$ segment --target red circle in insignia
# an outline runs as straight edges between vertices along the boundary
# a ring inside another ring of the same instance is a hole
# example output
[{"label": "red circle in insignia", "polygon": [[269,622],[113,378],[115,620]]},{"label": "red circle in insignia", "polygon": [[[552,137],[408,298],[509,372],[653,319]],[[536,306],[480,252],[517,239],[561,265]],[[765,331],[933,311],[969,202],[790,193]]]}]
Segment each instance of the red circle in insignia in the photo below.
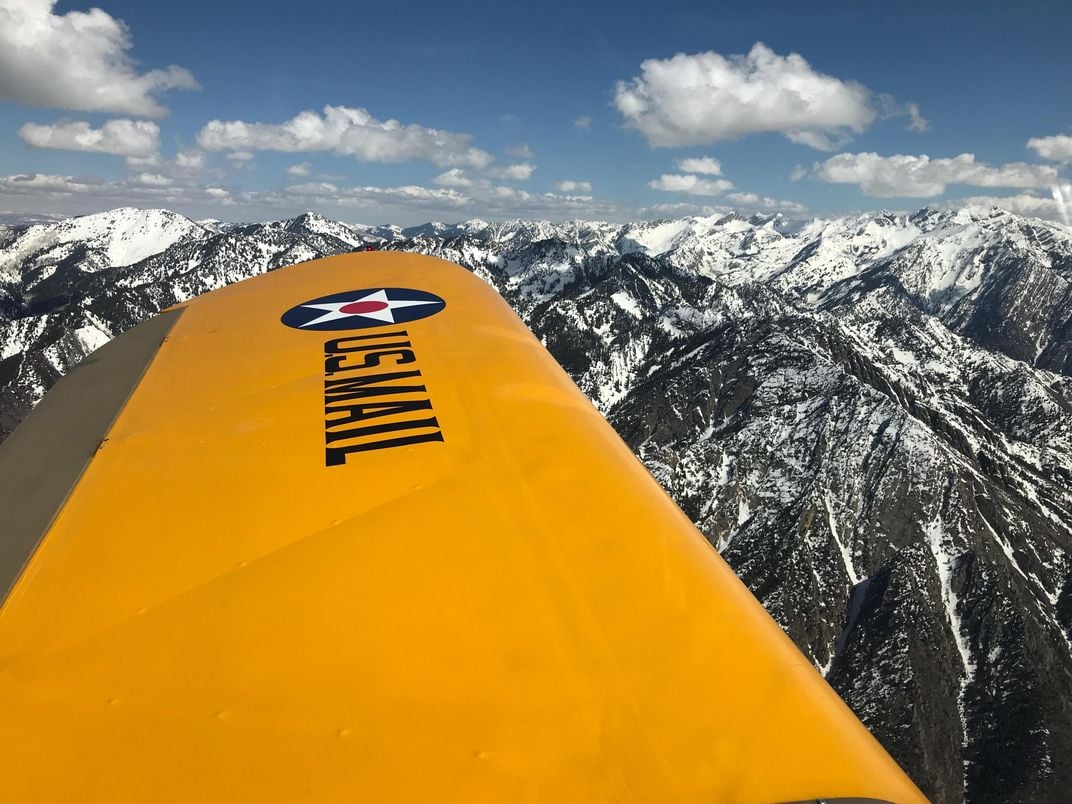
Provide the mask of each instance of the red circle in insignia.
[{"label": "red circle in insignia", "polygon": [[341,312],[348,314],[364,314],[379,311],[385,309],[389,306],[386,302],[378,301],[357,301],[343,306],[339,308]]}]

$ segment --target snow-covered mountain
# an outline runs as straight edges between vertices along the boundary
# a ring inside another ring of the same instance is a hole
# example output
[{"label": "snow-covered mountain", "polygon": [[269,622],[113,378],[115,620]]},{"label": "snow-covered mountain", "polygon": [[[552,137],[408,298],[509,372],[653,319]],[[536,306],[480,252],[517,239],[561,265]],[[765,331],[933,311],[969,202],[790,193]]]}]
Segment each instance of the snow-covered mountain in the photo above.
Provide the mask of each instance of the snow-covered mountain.
[{"label": "snow-covered mountain", "polygon": [[777,217],[712,217],[625,224],[470,221],[410,228],[349,226],[314,215],[251,226],[192,221],[168,212],[123,210],[48,224],[0,227],[0,435],[8,433],[58,376],[105,340],[172,303],[269,269],[371,243],[437,255],[469,267],[503,294],[841,695],[935,801],[1061,801],[1072,787],[1072,336],[1072,231],[989,208],[953,211],[863,215],[794,225]]}]

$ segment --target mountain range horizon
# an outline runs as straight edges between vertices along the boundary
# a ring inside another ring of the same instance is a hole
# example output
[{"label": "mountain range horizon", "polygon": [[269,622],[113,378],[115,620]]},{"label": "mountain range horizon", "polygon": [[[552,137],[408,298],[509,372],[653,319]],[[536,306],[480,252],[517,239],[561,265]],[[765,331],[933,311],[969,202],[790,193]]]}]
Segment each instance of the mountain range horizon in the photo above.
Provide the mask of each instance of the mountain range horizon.
[{"label": "mountain range horizon", "polygon": [[776,216],[730,214],[622,223],[520,220],[395,227],[349,225],[313,213],[266,223],[199,222],[165,210],[128,208],[50,222],[0,226],[0,438],[8,434],[60,376],[110,338],[174,303],[268,270],[369,246],[438,256],[466,267],[498,290],[803,652],[932,800],[940,802],[1054,801],[1072,781],[1072,636],[1072,229],[986,206],[792,220]]}]

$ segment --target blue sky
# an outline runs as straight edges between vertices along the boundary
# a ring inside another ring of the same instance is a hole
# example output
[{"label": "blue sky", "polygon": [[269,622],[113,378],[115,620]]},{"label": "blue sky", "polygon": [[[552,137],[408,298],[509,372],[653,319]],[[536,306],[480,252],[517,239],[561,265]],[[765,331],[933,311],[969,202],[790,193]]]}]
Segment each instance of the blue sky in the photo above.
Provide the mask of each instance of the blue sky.
[{"label": "blue sky", "polygon": [[467,3],[189,2],[173,4],[104,0],[101,5],[43,0],[0,0],[0,211],[75,213],[124,205],[168,207],[194,216],[246,220],[287,216],[311,209],[352,222],[409,224],[434,219],[530,217],[623,219],[709,213],[731,209],[809,216],[964,202],[995,203],[1020,212],[1064,221],[1065,164],[1072,159],[1072,123],[1067,55],[1072,7],[1058,2],[803,3],[754,1],[745,3]]}]

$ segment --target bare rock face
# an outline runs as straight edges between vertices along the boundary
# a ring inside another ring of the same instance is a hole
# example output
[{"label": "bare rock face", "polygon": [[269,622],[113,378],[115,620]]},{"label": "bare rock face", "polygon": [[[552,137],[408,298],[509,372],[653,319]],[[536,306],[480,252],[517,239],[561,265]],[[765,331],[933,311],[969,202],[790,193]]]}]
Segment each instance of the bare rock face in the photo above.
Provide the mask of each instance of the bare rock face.
[{"label": "bare rock face", "polygon": [[939,802],[1059,801],[1072,789],[1072,271],[1072,233],[1060,226],[978,208],[819,220],[796,228],[777,218],[726,216],[628,224],[513,222],[360,229],[312,215],[254,226],[198,224],[169,212],[128,210],[0,231],[0,437],[10,431],[57,378],[105,340],[172,303],[269,269],[369,244],[442,256],[472,269],[502,293],[808,657],[930,797]]}]

